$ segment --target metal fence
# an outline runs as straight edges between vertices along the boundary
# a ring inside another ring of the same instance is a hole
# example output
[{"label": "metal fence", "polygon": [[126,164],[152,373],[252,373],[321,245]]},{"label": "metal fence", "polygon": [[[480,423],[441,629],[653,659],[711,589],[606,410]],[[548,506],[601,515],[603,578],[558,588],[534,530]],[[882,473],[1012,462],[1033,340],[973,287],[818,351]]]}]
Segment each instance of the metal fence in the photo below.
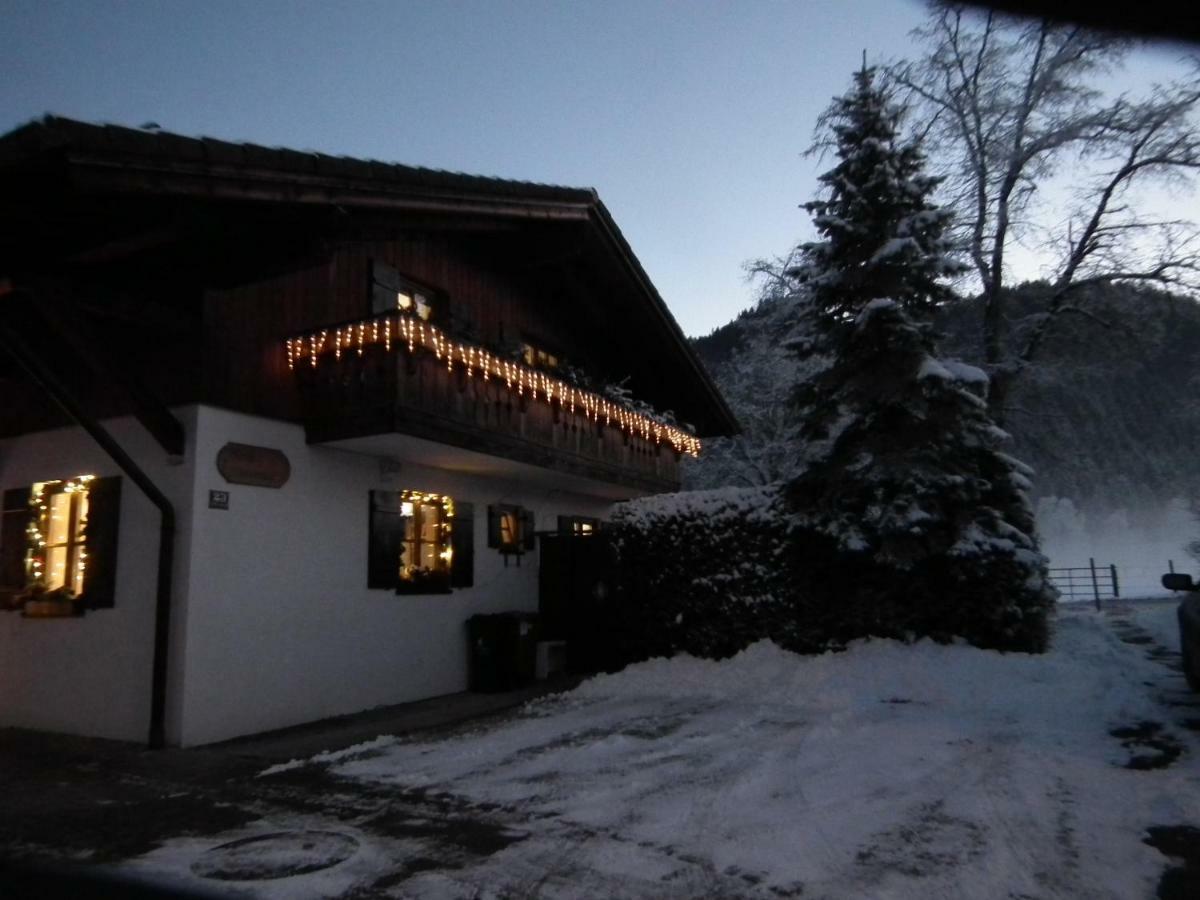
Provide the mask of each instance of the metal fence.
[{"label": "metal fence", "polygon": [[1059,592],[1061,599],[1066,601],[1093,600],[1098,610],[1102,600],[1120,598],[1120,582],[1116,564],[1097,565],[1094,559],[1089,559],[1089,565],[1085,567],[1057,567],[1047,569],[1050,579]]}]

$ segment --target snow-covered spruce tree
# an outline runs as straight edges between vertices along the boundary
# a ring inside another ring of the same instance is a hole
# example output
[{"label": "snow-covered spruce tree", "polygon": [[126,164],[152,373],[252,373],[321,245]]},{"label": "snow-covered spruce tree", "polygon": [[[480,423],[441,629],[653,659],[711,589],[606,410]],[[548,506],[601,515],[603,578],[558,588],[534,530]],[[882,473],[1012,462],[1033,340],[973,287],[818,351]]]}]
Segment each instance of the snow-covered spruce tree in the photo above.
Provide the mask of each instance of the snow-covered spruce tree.
[{"label": "snow-covered spruce tree", "polygon": [[866,635],[962,637],[979,646],[1030,651],[1045,649],[1048,613],[1055,598],[1035,538],[1027,469],[997,448],[1007,436],[993,425],[981,394],[987,378],[980,370],[951,360],[937,360],[929,328],[913,321],[895,301],[881,299],[870,302],[849,327],[834,364],[815,386],[820,402],[810,423],[826,433],[826,453],[788,485],[787,497],[794,514],[794,558],[802,625],[810,626],[811,643],[840,642]]},{"label": "snow-covered spruce tree", "polygon": [[867,635],[961,637],[981,646],[1038,652],[1046,646],[1048,613],[1054,598],[1035,539],[1026,470],[998,449],[1006,435],[989,419],[983,395],[988,380],[981,371],[954,361],[938,361],[932,330],[922,319],[951,294],[939,279],[957,270],[940,237],[947,217],[927,199],[934,182],[921,174],[919,152],[896,137],[897,114],[864,68],[849,95],[836,101],[826,117],[836,136],[839,164],[822,178],[830,198],[808,205],[825,240],[805,246],[805,260],[795,273],[813,289],[811,312],[818,326],[800,349],[819,343],[833,356],[831,366],[799,388],[796,400],[804,415],[802,434],[811,444],[807,468],[785,488],[794,517],[794,562],[802,646],[818,647]]},{"label": "snow-covered spruce tree", "polygon": [[808,286],[814,308],[824,326],[835,330],[849,325],[872,299],[892,299],[908,312],[923,317],[954,295],[943,279],[964,272],[967,267],[954,258],[943,235],[952,215],[933,204],[930,196],[939,180],[924,174],[924,159],[918,145],[899,140],[902,112],[874,82],[875,69],[865,67],[854,75],[854,86],[844,97],[836,98],[818,123],[828,134],[810,152],[833,150],[838,164],[819,178],[828,196],[804,204],[823,240],[801,245],[801,262],[790,271],[798,283]]}]

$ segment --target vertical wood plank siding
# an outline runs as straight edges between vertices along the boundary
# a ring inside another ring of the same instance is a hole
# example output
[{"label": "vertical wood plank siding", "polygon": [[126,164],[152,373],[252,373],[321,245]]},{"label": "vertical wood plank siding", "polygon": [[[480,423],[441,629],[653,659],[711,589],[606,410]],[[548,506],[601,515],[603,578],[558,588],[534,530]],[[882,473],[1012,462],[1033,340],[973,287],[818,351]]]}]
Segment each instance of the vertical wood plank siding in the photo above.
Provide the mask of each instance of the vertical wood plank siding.
[{"label": "vertical wood plank siding", "polygon": [[427,353],[388,352],[380,345],[370,345],[360,354],[352,349],[337,357],[322,355],[314,367],[302,362],[295,370],[304,406],[304,420],[309,440],[320,442],[399,432],[568,473],[650,490],[674,490],[679,486],[679,455],[671,446],[625,433],[617,424],[591,420],[579,406],[573,413],[561,405],[514,395],[500,379],[469,378],[461,368],[449,372],[444,363]]},{"label": "vertical wood plank siding", "polygon": [[588,352],[584,342],[575,337],[565,320],[571,304],[563,302],[551,285],[511,272],[502,272],[473,257],[469,250],[440,239],[428,238],[354,244],[338,248],[325,263],[228,290],[207,292],[204,317],[204,391],[207,402],[252,414],[298,421],[302,415],[282,345],[288,336],[336,322],[361,318],[370,313],[369,272],[373,258],[393,266],[403,275],[438,292],[433,321],[447,329],[452,317],[471,322],[481,343],[493,346],[526,338],[549,344],[552,350],[586,366]]}]

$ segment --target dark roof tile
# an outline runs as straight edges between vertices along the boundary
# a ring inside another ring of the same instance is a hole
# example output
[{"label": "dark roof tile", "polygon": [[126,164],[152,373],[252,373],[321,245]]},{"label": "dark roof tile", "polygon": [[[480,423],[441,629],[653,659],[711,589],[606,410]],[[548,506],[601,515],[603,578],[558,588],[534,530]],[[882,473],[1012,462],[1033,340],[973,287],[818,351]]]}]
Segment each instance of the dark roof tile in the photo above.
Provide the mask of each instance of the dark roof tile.
[{"label": "dark roof tile", "polygon": [[[320,174],[330,178],[374,183],[375,188],[391,185],[414,192],[471,194],[480,197],[586,205],[599,228],[607,234],[636,280],[642,284],[655,314],[705,388],[721,428],[737,430],[736,421],[694,354],[663,301],[594,189],[560,186],[466,174],[435,169],[225,141],[206,137],[194,138],[167,132],[110,125],[100,126],[48,115],[0,137],[0,163],[19,165],[48,154],[64,152],[107,156],[117,163],[169,164],[182,162],[232,169],[264,169],[281,174]],[[235,171],[226,177],[238,177]]]},{"label": "dark roof tile", "polygon": [[469,190],[485,195],[593,204],[598,199],[595,190],[467,174],[401,164],[232,142],[206,137],[194,138],[166,131],[138,129],[115,125],[100,126],[49,115],[0,137],[0,159],[11,159],[63,148],[95,152],[193,162],[205,161],[214,165],[263,167],[285,172],[320,173],[348,179],[360,179],[434,189]]}]

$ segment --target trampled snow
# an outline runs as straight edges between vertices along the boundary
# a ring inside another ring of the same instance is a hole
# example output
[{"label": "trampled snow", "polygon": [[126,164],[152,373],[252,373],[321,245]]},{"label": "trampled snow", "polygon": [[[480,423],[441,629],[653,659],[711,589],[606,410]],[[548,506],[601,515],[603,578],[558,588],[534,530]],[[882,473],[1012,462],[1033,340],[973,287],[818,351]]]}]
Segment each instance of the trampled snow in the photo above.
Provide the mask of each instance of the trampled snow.
[{"label": "trampled snow", "polygon": [[[1053,651],[1041,656],[1002,654],[961,645],[862,640],[841,653],[801,658],[764,641],[727,660],[657,659],[584,682],[578,689],[530,704],[510,720],[446,739],[379,741],[310,761],[353,788],[419,790],[452,796],[512,825],[524,838],[465,865],[417,871],[390,890],[400,897],[777,897],[1150,898],[1168,860],[1141,841],[1148,825],[1200,824],[1200,780],[1194,735],[1180,728],[1162,698],[1182,694],[1182,678],[1120,638],[1108,614],[1066,609],[1058,616]],[[1132,754],[1109,730],[1149,720],[1158,722],[1189,751],[1170,768],[1144,772],[1123,767]],[[1152,633],[1170,639],[1174,604],[1150,604],[1136,611]],[[343,866],[361,878],[362,862],[348,861],[299,885],[346,889]],[[181,847],[166,847],[137,865],[168,870],[181,864]],[[387,853],[360,831],[355,836],[377,859]],[[279,897],[284,886],[241,885]]]}]

